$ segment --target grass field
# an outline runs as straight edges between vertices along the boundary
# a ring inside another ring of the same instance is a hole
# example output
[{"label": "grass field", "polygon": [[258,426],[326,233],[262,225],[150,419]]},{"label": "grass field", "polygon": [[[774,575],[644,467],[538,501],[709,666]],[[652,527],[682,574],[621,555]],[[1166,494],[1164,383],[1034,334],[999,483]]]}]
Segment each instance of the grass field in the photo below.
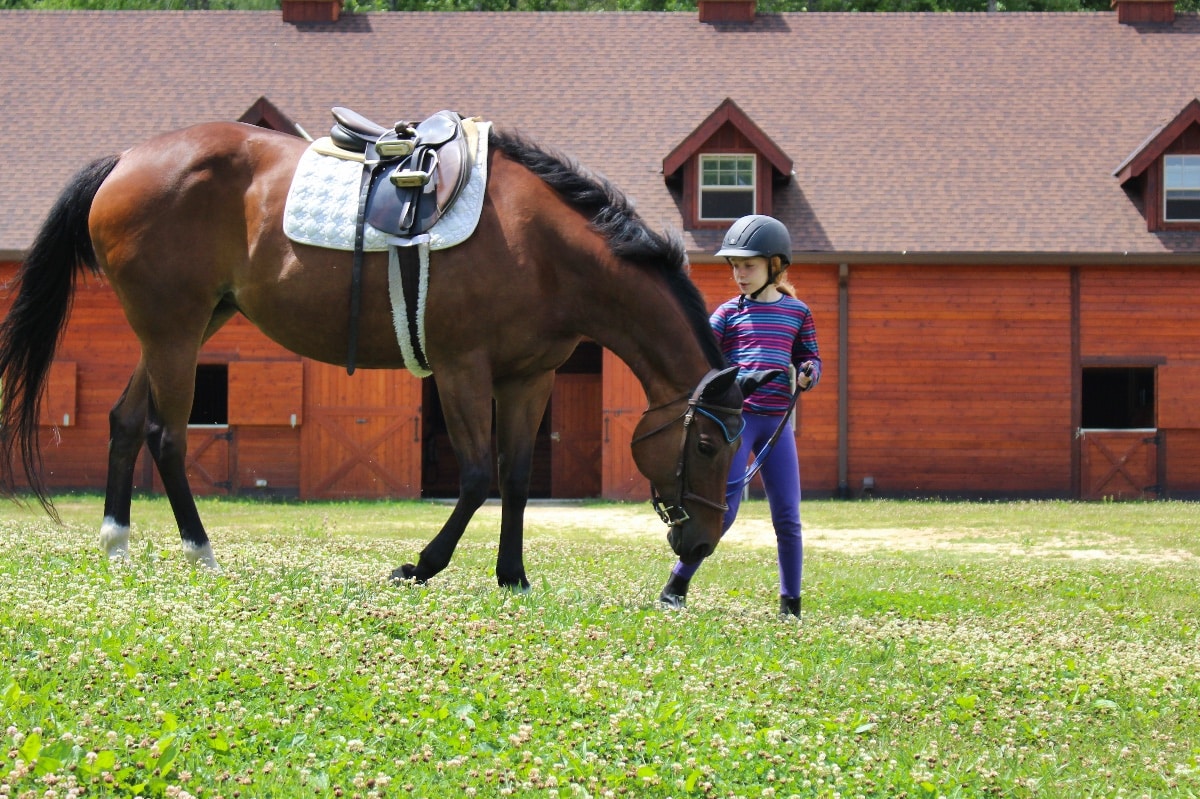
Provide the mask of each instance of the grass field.
[{"label": "grass field", "polygon": [[14,504],[0,509],[0,797],[138,796],[905,797],[1186,797],[1200,795],[1200,505],[1174,502],[1117,504],[806,501],[804,617],[778,620],[774,554],[765,504],[749,501],[729,538],[695,578],[685,611],[663,611],[654,601],[673,559],[649,505],[591,504],[530,508],[525,562],[534,588],[525,595],[499,590],[492,577],[499,512],[490,504],[478,514],[449,569],[425,586],[386,584],[389,570],[416,555],[450,510],[438,503],[301,504],[201,500],[222,571],[219,575],[186,566],[165,500],[137,499],[130,561],[108,564],[97,551],[100,497],[60,499],[63,527]]}]

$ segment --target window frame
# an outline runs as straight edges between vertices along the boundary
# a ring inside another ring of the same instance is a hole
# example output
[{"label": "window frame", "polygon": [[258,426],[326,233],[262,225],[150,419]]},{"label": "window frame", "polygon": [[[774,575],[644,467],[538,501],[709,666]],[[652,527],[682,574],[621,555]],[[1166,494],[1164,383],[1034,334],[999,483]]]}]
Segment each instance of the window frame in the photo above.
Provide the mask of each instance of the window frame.
[{"label": "window frame", "polygon": [[[1191,192],[1197,195],[1194,201],[1200,202],[1200,184],[1171,187],[1168,180],[1168,173],[1171,159],[1189,159],[1194,163],[1190,166],[1200,174],[1200,154],[1188,153],[1167,153],[1162,157],[1162,192],[1161,205],[1162,221],[1166,224],[1193,224],[1200,223],[1200,214],[1193,217],[1179,218],[1170,216],[1168,212],[1169,202],[1173,192]],[[1188,164],[1181,164],[1181,168],[1188,169]],[[1200,176],[1196,179],[1200,182]]]},{"label": "window frame", "polygon": [[[696,163],[696,219],[700,224],[729,222],[748,214],[759,213],[759,155],[755,152],[705,152],[697,154]],[[736,160],[749,158],[749,174],[751,181],[749,185],[722,186],[718,185],[709,186],[705,184],[705,171],[706,161],[715,160]],[[750,194],[751,206],[748,212],[734,216],[710,217],[704,215],[704,206],[705,192]]]}]

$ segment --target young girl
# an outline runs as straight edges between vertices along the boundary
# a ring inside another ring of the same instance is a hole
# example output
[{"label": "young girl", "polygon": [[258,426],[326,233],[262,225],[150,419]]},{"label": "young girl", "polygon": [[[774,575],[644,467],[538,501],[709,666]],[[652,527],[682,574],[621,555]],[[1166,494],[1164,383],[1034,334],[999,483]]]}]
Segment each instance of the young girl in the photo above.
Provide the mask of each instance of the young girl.
[{"label": "young girl", "polygon": [[[709,321],[729,363],[739,365],[743,374],[771,369],[778,373],[746,398],[742,409],[746,425],[731,469],[723,529],[727,531],[735,521],[742,495],[742,484],[748,460],[763,448],[790,409],[792,392],[787,368],[793,365],[800,390],[808,391],[820,380],[821,364],[814,323],[808,306],[798,299],[785,274],[791,258],[791,238],[784,224],[764,214],[742,217],[731,226],[717,255],[727,257],[740,294],[715,310]],[[780,582],[780,614],[799,617],[802,565],[802,543],[800,513],[801,485],[794,433],[790,419],[760,469],[777,541]],[[688,564],[676,563],[659,601],[670,607],[684,607],[689,581],[701,563]]]}]

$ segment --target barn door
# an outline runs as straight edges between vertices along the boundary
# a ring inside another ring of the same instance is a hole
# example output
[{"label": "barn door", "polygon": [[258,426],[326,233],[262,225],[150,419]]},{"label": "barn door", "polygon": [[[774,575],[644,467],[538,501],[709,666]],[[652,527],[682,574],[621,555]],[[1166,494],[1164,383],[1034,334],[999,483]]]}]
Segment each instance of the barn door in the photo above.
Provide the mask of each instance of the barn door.
[{"label": "barn door", "polygon": [[421,404],[421,381],[404,370],[360,370],[350,377],[344,368],[306,361],[304,381],[306,392],[301,445],[301,499],[361,498],[415,498],[420,494]]},{"label": "barn door", "polygon": [[1081,498],[1091,500],[1108,498],[1121,500],[1158,498],[1159,492],[1158,465],[1158,451],[1159,437],[1156,430],[1082,430],[1080,434],[1081,456]]},{"label": "barn door", "polygon": [[551,404],[551,450],[552,454],[551,493],[552,498],[600,497],[602,485],[601,470],[601,374],[557,374]]},{"label": "barn door", "polygon": [[603,409],[602,439],[603,443],[602,473],[603,477],[603,498],[640,501],[648,499],[650,494],[649,483],[638,471],[632,457],[630,445],[634,431],[646,406],[645,393],[631,370],[609,351],[603,352],[603,367],[604,383],[602,395]]}]

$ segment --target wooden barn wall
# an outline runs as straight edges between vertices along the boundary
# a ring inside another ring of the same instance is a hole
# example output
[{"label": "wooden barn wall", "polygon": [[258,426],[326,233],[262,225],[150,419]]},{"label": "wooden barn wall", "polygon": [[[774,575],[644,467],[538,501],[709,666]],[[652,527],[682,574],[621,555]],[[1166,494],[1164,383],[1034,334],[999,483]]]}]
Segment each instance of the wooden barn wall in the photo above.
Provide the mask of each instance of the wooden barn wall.
[{"label": "wooden barn wall", "polygon": [[849,488],[855,493],[869,475],[880,494],[1013,495],[1070,495],[1072,466],[1070,269],[1029,267],[854,265],[849,274]]},{"label": "wooden barn wall", "polygon": [[[1084,364],[1154,365],[1159,373],[1158,417],[1164,452],[1161,462],[1165,474],[1158,475],[1168,495],[1194,495],[1200,492],[1200,421],[1194,412],[1200,381],[1200,313],[1195,300],[1200,294],[1200,271],[1192,267],[1091,267],[1080,270],[1079,287],[1080,321],[1080,356]],[[1165,380],[1166,372],[1171,372],[1171,380]]]}]

